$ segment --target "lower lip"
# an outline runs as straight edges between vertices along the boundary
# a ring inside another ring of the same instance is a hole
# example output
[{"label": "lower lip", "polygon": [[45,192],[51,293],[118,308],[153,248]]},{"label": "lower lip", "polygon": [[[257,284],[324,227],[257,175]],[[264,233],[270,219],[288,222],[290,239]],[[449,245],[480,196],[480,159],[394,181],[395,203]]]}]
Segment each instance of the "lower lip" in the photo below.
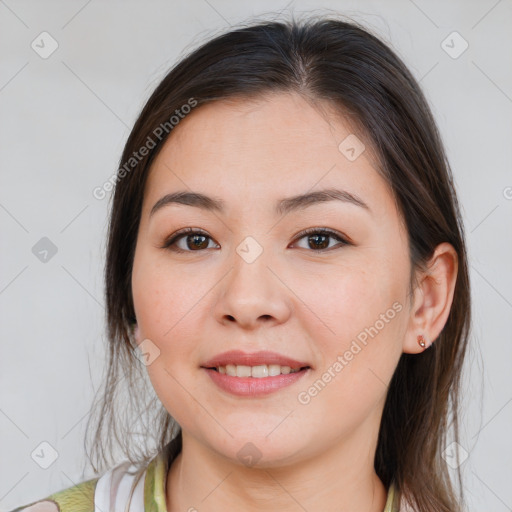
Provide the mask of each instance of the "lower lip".
[{"label": "lower lip", "polygon": [[296,382],[309,372],[310,368],[304,369],[297,372],[275,376],[259,378],[251,377],[234,377],[226,374],[222,374],[215,370],[208,368],[203,368],[208,374],[215,384],[223,390],[235,395],[247,397],[266,395],[291,385]]}]

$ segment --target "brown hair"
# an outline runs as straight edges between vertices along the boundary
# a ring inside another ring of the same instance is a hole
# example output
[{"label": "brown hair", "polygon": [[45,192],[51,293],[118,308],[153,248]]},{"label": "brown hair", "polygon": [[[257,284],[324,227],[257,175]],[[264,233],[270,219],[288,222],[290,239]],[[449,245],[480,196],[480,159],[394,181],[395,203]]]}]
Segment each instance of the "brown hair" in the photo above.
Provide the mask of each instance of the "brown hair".
[{"label": "brown hair", "polygon": [[[337,111],[354,119],[378,155],[378,170],[390,185],[407,229],[412,269],[423,269],[439,243],[449,242],[458,254],[458,272],[451,311],[441,334],[429,349],[418,355],[402,354],[390,384],[381,422],[374,468],[386,488],[392,482],[409,503],[422,512],[459,511],[463,501],[461,474],[457,471],[461,496],[456,496],[442,453],[446,446],[449,427],[453,428],[453,440],[458,441],[458,416],[461,373],[470,329],[470,291],[463,226],[451,172],[439,133],[427,102],[417,82],[399,57],[384,43],[367,29],[351,21],[344,21],[330,16],[302,21],[264,22],[233,29],[210,40],[181,60],[163,79],[144,106],[126,142],[113,196],[105,267],[106,305],[109,357],[103,391],[98,403],[99,411],[91,454],[100,464],[109,465],[114,440],[131,461],[147,461],[155,450],[163,449],[172,439],[181,439],[180,427],[154,396],[149,404],[144,403],[141,382],[146,386],[145,370],[135,355],[131,329],[135,319],[131,288],[131,273],[145,185],[151,165],[171,130],[156,127],[169,126],[171,116],[192,100],[199,105],[236,96],[251,99],[270,92],[293,92],[336,106]],[[143,442],[134,441],[129,422],[148,416]],[[135,162],[132,156],[151,141],[152,148]],[[120,391],[127,393],[128,403],[118,403]],[[153,436],[154,446],[147,449],[148,436]],[[86,427],[89,432],[92,415]]]}]

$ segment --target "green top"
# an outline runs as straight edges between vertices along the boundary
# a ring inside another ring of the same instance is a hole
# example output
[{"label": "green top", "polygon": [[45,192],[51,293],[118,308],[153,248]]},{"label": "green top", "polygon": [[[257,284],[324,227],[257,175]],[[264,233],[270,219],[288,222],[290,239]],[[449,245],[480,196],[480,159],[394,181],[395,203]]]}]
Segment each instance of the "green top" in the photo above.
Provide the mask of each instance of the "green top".
[{"label": "green top", "polygon": [[[10,512],[115,512],[167,512],[165,487],[167,474],[171,459],[168,449],[163,452],[159,452],[149,463],[145,469],[138,469],[125,462],[115,467],[100,477],[89,480],[52,494],[45,498],[20,507]],[[399,512],[399,497],[392,483],[388,490],[387,501],[383,512]]]}]

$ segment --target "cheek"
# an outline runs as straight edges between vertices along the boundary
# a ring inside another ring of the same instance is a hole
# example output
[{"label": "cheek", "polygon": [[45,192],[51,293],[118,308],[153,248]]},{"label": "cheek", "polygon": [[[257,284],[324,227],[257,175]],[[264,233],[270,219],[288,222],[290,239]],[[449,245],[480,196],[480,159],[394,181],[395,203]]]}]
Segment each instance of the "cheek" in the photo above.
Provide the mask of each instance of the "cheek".
[{"label": "cheek", "polygon": [[199,363],[198,347],[204,340],[204,310],[209,291],[212,287],[211,276],[194,274],[182,266],[172,265],[158,254],[152,255],[142,251],[135,257],[132,276],[132,291],[135,311],[140,329],[140,338],[150,340],[157,348],[158,356],[146,369],[157,394],[166,407],[172,402],[174,408],[187,393],[179,384],[185,385],[187,390],[192,391],[191,386],[196,385],[190,377],[191,368],[195,368]]},{"label": "cheek", "polygon": [[[324,333],[321,338],[328,340],[333,349],[342,349],[346,343],[355,338],[366,329],[378,322],[377,328],[382,327],[381,315],[394,318],[396,311],[392,306],[397,301],[401,303],[403,294],[401,283],[391,277],[393,273],[381,265],[375,266],[368,260],[349,267],[336,268],[331,267],[324,276],[313,275],[296,282],[297,295],[301,297],[308,297],[304,311],[308,309],[314,312],[322,325],[322,329],[318,333]],[[365,338],[363,333],[360,337]]]},{"label": "cheek", "polygon": [[140,257],[135,259],[132,276],[132,290],[135,312],[142,329],[143,336],[164,344],[171,340],[178,342],[183,337],[176,335],[188,321],[188,316],[198,304],[206,292],[201,281],[183,271],[182,267],[171,265],[161,258],[146,256],[142,250]]},{"label": "cheek", "polygon": [[197,379],[190,379],[190,370],[183,369],[179,362],[173,365],[164,360],[163,355],[147,367],[148,375],[155,392],[160,402],[170,415],[184,428],[192,432],[200,430],[197,425],[198,417],[211,428],[214,429],[216,425],[208,425],[212,418],[205,413],[204,404],[208,402],[201,396],[201,390],[196,383]]},{"label": "cheek", "polygon": [[311,309],[318,312],[323,325],[318,332],[324,333],[314,337],[315,344],[322,353],[322,361],[319,369],[320,377],[318,388],[322,390],[323,400],[338,408],[349,407],[354,414],[374,404],[384,393],[401,354],[401,344],[405,315],[405,281],[379,258],[379,265],[374,265],[368,260],[365,264],[331,273],[325,293],[321,294],[309,285],[300,292],[302,296],[321,297],[310,303]]},{"label": "cheek", "polygon": [[[367,283],[353,275],[343,280],[338,291],[331,294],[324,310],[325,323],[331,327],[335,334],[325,330],[326,334],[315,338],[315,343],[322,354],[322,362],[317,369],[317,374],[308,387],[303,388],[299,400],[303,413],[300,417],[314,430],[320,428],[329,429],[333,437],[340,429],[350,431],[363,423],[365,419],[375,412],[375,407],[384,401],[389,384],[401,354],[401,339],[405,309],[398,292],[392,292],[389,287],[377,288],[375,283]],[[332,425],[326,427],[318,418],[334,418]]]}]

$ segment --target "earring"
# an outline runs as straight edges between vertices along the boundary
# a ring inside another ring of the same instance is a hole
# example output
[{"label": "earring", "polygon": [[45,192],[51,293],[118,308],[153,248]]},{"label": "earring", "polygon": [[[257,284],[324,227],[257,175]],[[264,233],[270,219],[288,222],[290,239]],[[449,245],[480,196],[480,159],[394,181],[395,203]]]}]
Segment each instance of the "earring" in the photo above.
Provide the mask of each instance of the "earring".
[{"label": "earring", "polygon": [[427,347],[426,346],[425,340],[423,336],[423,335],[419,334],[417,338],[418,344],[423,348]]}]

